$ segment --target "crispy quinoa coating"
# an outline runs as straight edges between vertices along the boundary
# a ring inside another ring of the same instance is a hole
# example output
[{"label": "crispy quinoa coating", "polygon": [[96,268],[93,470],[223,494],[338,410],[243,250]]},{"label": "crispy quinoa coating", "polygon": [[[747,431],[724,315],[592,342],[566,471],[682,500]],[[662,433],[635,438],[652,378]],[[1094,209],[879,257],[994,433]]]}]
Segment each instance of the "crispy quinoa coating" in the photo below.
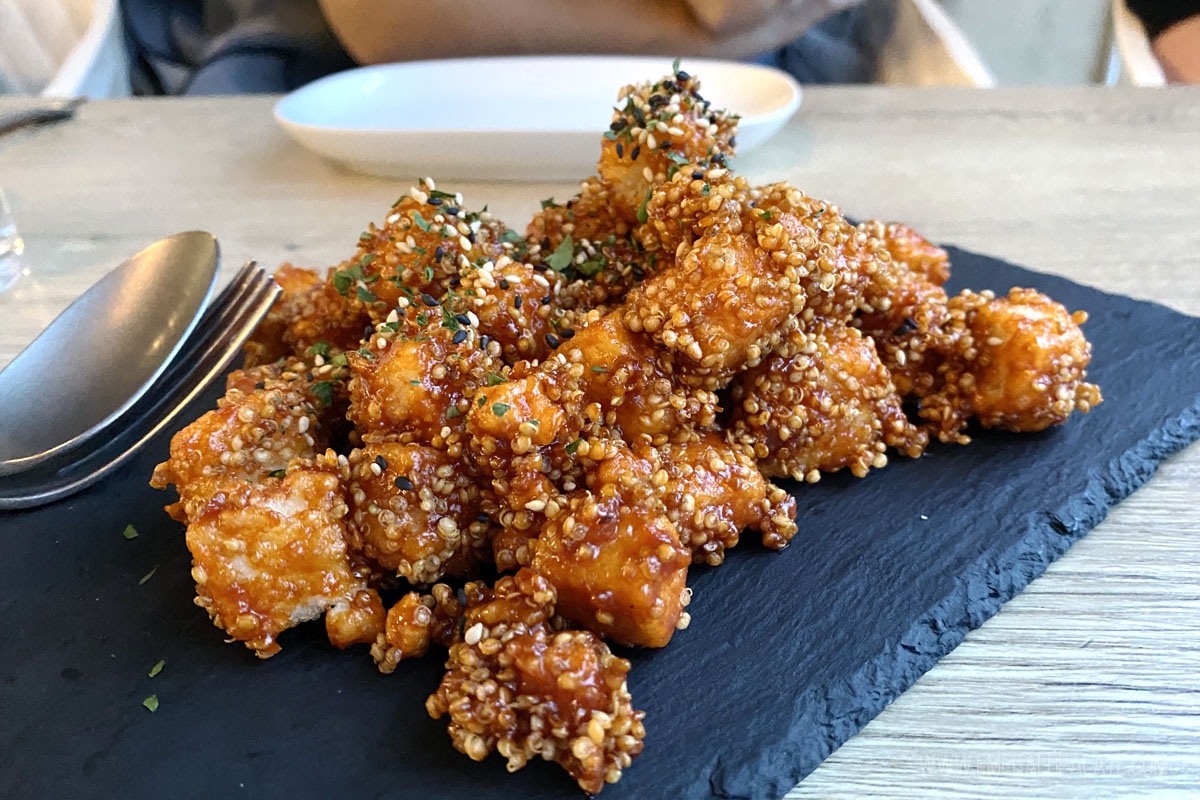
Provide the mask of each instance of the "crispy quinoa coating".
[{"label": "crispy quinoa coating", "polygon": [[546,523],[534,544],[533,569],[555,587],[558,597],[558,613],[618,642],[648,647],[663,647],[669,642],[680,618],[690,553],[681,543],[677,530],[665,514],[652,514],[625,502],[615,491],[601,493],[579,492],[570,497],[564,512]]},{"label": "crispy quinoa coating", "polygon": [[613,655],[603,641],[590,631],[551,631],[546,623],[553,611],[556,594],[544,580],[528,569],[500,579],[493,590],[468,585],[468,604],[462,638],[451,646],[442,683],[425,705],[432,718],[449,717],[448,729],[454,747],[478,762],[495,749],[508,760],[508,771],[517,771],[536,755],[561,764],[587,794],[596,794],[606,783],[615,783],[642,749],[644,713],[633,709],[626,682],[630,662]]},{"label": "crispy quinoa coating", "polygon": [[461,577],[471,573],[489,550],[490,525],[477,519],[482,505],[477,475],[445,451],[424,445],[399,442],[393,438],[370,435],[348,455],[347,501],[349,506],[348,537],[351,547],[372,562],[416,585],[431,584],[444,576]]},{"label": "crispy quinoa coating", "polygon": [[1085,312],[1068,313],[1065,308],[1035,290],[1014,288],[1004,297],[966,291],[948,301],[950,319],[943,334],[934,392],[922,398],[920,413],[942,441],[963,441],[962,431],[970,417],[976,417],[982,425],[1019,432],[1038,431],[1065,421],[1073,411],[1086,412],[1103,400],[1098,387],[1085,381],[1092,350],[1079,327],[1088,318]]},{"label": "crispy quinoa coating", "polygon": [[700,81],[694,77],[678,72],[657,82],[625,86],[620,92],[610,127],[603,140],[598,172],[611,191],[614,209],[630,224],[638,220],[650,188],[667,180],[686,165],[704,159],[720,161],[734,152],[737,116],[712,107],[699,93]]},{"label": "crispy quinoa coating", "polygon": [[863,478],[871,467],[880,468],[887,464],[886,450],[892,446],[914,457],[922,451],[928,438],[907,420],[889,374],[876,354],[872,340],[851,327],[821,327],[809,332],[793,331],[785,343],[757,367],[740,375],[734,383],[730,435],[734,441],[744,443],[759,460],[759,467],[769,476],[789,476],[797,480],[815,481],[821,472],[833,472],[848,467],[855,476]]},{"label": "crispy quinoa coating", "polygon": [[381,673],[390,674],[403,659],[424,657],[431,643],[446,647],[451,646],[455,640],[464,609],[455,592],[448,585],[440,583],[432,586],[429,594],[407,593],[387,612],[385,628],[378,634],[371,648],[371,654]]},{"label": "crispy quinoa coating", "polygon": [[193,557],[192,575],[197,587],[196,603],[207,611],[215,625],[265,659],[279,651],[277,635],[296,624],[319,617],[328,607],[351,602],[358,591],[366,587],[351,569],[346,549],[344,519],[347,513],[336,456],[331,452],[308,463],[295,462],[285,478],[260,485],[237,479],[224,482],[212,496],[197,509],[187,528],[186,540]]},{"label": "crispy quinoa coating", "polygon": [[284,470],[293,459],[312,456],[327,442],[325,428],[333,411],[311,389],[324,378],[333,392],[331,381],[338,379],[344,370],[318,374],[308,365],[295,359],[232,372],[227,379],[227,390],[216,409],[208,412],[172,436],[169,459],[156,466],[150,485],[160,489],[174,483],[181,500],[167,509],[175,519],[187,523],[196,509],[215,493],[216,484],[234,479],[259,483]]}]

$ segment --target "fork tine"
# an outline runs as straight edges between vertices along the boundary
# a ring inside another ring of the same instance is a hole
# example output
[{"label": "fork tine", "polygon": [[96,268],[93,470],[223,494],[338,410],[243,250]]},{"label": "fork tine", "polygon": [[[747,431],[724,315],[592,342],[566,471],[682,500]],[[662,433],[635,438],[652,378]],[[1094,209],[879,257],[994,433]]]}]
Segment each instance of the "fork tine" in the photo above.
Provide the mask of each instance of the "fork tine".
[{"label": "fork tine", "polygon": [[[42,471],[32,471],[29,476],[43,475],[43,481],[22,488],[10,483],[14,490],[10,493],[0,492],[0,510],[34,507],[57,500],[79,491],[111,473],[175,420],[184,409],[216,378],[220,376],[237,355],[242,345],[270,309],[282,289],[262,269],[255,277],[250,288],[235,293],[239,300],[226,303],[216,317],[226,320],[226,326],[213,330],[213,335],[195,349],[201,351],[188,370],[180,370],[173,378],[173,383],[164,385],[141,415],[124,430],[84,457],[48,476]],[[88,466],[99,461],[104,461],[92,470]]]}]

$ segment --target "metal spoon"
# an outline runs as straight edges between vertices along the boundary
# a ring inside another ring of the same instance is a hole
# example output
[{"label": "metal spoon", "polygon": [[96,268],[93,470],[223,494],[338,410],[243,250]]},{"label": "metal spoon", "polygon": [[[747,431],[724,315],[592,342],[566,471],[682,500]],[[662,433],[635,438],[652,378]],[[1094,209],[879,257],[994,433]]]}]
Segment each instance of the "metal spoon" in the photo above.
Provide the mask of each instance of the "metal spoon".
[{"label": "metal spoon", "polygon": [[212,293],[217,276],[218,250],[215,238],[206,232],[193,231],[175,235],[153,244],[107,274],[66,309],[0,373],[0,476],[24,471],[75,448],[113,422],[148,390],[188,338]]}]

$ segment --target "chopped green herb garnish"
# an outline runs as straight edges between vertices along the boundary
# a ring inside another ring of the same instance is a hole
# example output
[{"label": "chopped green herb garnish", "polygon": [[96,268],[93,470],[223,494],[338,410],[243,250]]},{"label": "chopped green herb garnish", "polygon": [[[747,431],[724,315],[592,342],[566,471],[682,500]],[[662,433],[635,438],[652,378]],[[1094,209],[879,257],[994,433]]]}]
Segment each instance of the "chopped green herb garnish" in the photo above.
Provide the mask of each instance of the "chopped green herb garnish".
[{"label": "chopped green herb garnish", "polygon": [[131,524],[128,524],[122,532],[123,537],[127,540],[131,540],[137,538],[139,534],[135,527]]},{"label": "chopped green herb garnish", "polygon": [[360,301],[369,303],[374,302],[379,298],[372,292],[361,286],[357,288],[357,297]]},{"label": "chopped green herb garnish", "polygon": [[486,398],[481,395],[478,399],[477,404],[479,408],[483,408],[486,403]]},{"label": "chopped green herb garnish", "polygon": [[764,210],[759,213],[760,218],[770,221],[772,217],[770,210]]},{"label": "chopped green herb garnish", "polygon": [[516,231],[512,229],[508,229],[499,237],[499,241],[510,243],[518,243],[523,241],[523,237]]},{"label": "chopped green herb garnish", "polygon": [[450,310],[447,305],[441,305],[442,317],[442,327],[443,327],[455,332],[459,331],[462,327],[454,315]]},{"label": "chopped green herb garnish", "polygon": [[504,415],[511,408],[508,404],[497,402],[492,404],[492,410],[495,416],[500,417]]},{"label": "chopped green herb garnish", "polygon": [[372,236],[369,232],[362,232],[360,235],[360,241],[367,241],[371,240]]},{"label": "chopped green herb garnish", "polygon": [[554,199],[552,195],[550,198],[540,201],[541,207],[543,210],[549,208],[553,208],[562,207]]},{"label": "chopped green herb garnish", "polygon": [[820,216],[826,211],[826,207],[822,207],[810,215],[810,218],[814,218]]},{"label": "chopped green herb garnish", "polygon": [[644,223],[648,220],[647,205],[652,193],[652,188],[648,188],[645,196],[637,211],[637,218],[639,222]]},{"label": "chopped green herb garnish", "polygon": [[667,156],[675,165],[682,166],[689,164],[689,159],[681,153],[673,151],[668,151]]},{"label": "chopped green herb garnish", "polygon": [[286,474],[286,469],[276,469],[268,473],[268,477],[275,478],[284,478]]},{"label": "chopped green herb garnish", "polygon": [[151,713],[156,712],[160,705],[156,694],[152,694],[142,701],[142,705],[150,711]]},{"label": "chopped green herb garnish", "polygon": [[312,385],[310,392],[321,402],[323,406],[328,407],[332,404],[333,388],[332,382],[328,381],[320,381]]},{"label": "chopped green herb garnish", "polygon": [[155,565],[151,570],[139,579],[138,586],[143,585],[149,581],[154,575],[157,571],[160,565]]},{"label": "chopped green herb garnish", "polygon": [[604,265],[600,260],[590,259],[578,265],[578,272],[585,277],[592,277],[599,273],[603,269]]},{"label": "chopped green herb garnish", "polygon": [[415,223],[422,231],[427,232],[431,231],[431,226],[429,222],[427,222],[419,212],[415,211],[413,213],[413,219]]},{"label": "chopped green herb garnish", "polygon": [[376,357],[370,350],[364,347],[357,350],[358,354],[369,361],[374,361]]},{"label": "chopped green herb garnish", "polygon": [[330,345],[324,341],[319,341],[308,348],[306,353],[309,355],[316,355],[325,356],[329,353]]},{"label": "chopped green herb garnish", "polygon": [[165,659],[161,659],[156,663],[154,664],[148,673],[148,677],[152,678],[161,673],[165,665]]},{"label": "chopped green herb garnish", "polygon": [[431,198],[437,198],[457,200],[456,195],[452,193],[448,193],[442,190],[432,189],[428,193]]},{"label": "chopped green herb garnish", "polygon": [[446,419],[450,420],[458,418],[462,416],[462,412],[455,406],[450,406],[447,410],[445,414]]},{"label": "chopped green herb garnish", "polygon": [[431,266],[426,266],[424,270],[424,274],[427,281],[432,281],[434,276],[434,268]]},{"label": "chopped green herb garnish", "polygon": [[672,64],[672,74],[677,74],[679,71],[681,60],[680,58],[675,58]]},{"label": "chopped green herb garnish", "polygon": [[416,319],[418,325],[422,326],[426,326],[429,320],[427,314],[421,312],[417,314]]},{"label": "chopped green herb garnish", "polygon": [[565,449],[568,454],[574,455],[577,451],[582,442],[582,438],[580,437],[571,442],[566,445]]},{"label": "chopped green herb garnish", "polygon": [[702,196],[707,196],[710,194],[711,188],[708,183],[704,183],[701,192]]},{"label": "chopped green herb garnish", "polygon": [[572,262],[574,255],[574,245],[572,236],[568,234],[550,256],[546,260],[547,265],[556,271],[560,272],[567,268]]},{"label": "chopped green herb garnish", "polygon": [[489,372],[486,377],[487,385],[492,386],[498,385],[506,382],[506,378],[494,372]]},{"label": "chopped green herb garnish", "polygon": [[330,358],[327,363],[335,367],[346,366],[348,362],[345,353],[338,353]]},{"label": "chopped green herb garnish", "polygon": [[418,386],[420,385],[420,381],[416,379],[411,379],[410,378],[409,383],[414,386]]},{"label": "chopped green herb garnish", "polygon": [[595,373],[608,373],[609,371],[607,368],[599,366],[593,365],[590,370]]}]

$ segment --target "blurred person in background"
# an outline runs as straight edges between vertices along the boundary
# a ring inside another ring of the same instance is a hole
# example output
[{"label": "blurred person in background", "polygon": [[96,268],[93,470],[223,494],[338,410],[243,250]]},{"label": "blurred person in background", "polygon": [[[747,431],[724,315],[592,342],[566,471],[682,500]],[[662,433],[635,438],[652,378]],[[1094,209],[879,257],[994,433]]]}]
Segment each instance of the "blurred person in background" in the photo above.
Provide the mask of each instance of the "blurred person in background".
[{"label": "blurred person in background", "polygon": [[1151,42],[1152,51],[1162,67],[1168,81],[1178,83],[1200,83],[1200,0],[1126,0],[1128,8],[1142,21]]},{"label": "blurred person in background", "polygon": [[490,0],[478,3],[436,0],[122,0],[124,21],[133,63],[133,87],[136,94],[204,94],[288,91],[323,75],[360,64],[448,57],[535,53],[616,53],[722,57],[778,65],[804,82],[870,82],[873,70],[873,53],[890,30],[895,3],[890,0],[616,0],[592,3],[545,0]]}]

